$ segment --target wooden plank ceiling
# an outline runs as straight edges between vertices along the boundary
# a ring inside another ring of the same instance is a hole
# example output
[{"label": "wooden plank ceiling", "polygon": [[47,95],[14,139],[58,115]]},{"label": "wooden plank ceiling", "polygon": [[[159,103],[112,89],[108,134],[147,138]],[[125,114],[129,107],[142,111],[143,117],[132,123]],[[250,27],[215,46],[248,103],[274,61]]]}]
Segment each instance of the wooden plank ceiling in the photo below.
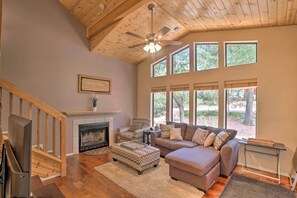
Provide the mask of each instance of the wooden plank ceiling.
[{"label": "wooden plank ceiling", "polygon": [[58,0],[61,4],[73,14],[86,28],[86,35],[90,40],[90,51],[99,54],[111,57],[131,63],[136,64],[144,60],[149,54],[142,49],[142,46],[131,49],[127,47],[144,42],[139,39],[129,36],[124,33],[128,31],[144,36],[150,32],[150,13],[147,6],[152,3],[156,5],[156,9],[154,13],[154,31],[158,31],[164,26],[170,27],[171,31],[162,38],[168,40],[178,39],[192,32],[212,31],[221,30],[239,29],[261,27],[291,25],[297,24],[297,0],[156,0],[152,1],[144,0]]}]

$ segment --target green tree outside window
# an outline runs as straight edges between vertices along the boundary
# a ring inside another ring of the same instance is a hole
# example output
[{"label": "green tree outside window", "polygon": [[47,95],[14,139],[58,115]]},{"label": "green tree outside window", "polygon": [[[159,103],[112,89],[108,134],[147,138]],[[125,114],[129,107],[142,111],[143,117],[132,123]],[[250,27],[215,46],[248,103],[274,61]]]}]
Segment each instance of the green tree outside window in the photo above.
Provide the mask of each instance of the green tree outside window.
[{"label": "green tree outside window", "polygon": [[189,72],[190,66],[190,50],[188,46],[180,51],[172,55],[172,64],[173,74],[185,73]]},{"label": "green tree outside window", "polygon": [[211,69],[218,68],[218,58],[219,60],[218,53],[218,44],[196,44],[196,70],[198,71]]}]

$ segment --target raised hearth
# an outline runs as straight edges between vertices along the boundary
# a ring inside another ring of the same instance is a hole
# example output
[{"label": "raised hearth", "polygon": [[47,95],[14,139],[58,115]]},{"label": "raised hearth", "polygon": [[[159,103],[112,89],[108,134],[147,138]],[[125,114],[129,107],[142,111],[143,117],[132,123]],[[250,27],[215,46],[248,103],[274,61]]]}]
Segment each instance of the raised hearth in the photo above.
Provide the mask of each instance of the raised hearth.
[{"label": "raised hearth", "polygon": [[79,127],[79,152],[81,152],[98,148],[109,146],[109,122],[102,122],[100,123],[84,124],[80,124]]}]

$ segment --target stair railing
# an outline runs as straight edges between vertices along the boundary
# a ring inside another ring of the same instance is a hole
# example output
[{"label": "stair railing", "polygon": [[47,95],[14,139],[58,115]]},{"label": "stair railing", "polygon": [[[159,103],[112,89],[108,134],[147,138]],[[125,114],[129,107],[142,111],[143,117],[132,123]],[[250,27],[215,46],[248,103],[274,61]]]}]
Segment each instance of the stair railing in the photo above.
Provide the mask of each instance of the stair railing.
[{"label": "stair railing", "polygon": [[[35,138],[36,146],[32,149],[37,149],[39,154],[44,154],[45,159],[48,156],[60,163],[60,172],[61,176],[66,176],[66,118],[63,114],[46,104],[41,101],[35,97],[22,90],[3,78],[0,78],[0,140],[2,143],[2,121],[1,119],[3,111],[2,108],[4,94],[3,93],[4,90],[8,92],[8,113],[7,118],[10,114],[14,113],[32,120],[33,129],[33,133]],[[27,114],[25,111],[25,103],[27,103]],[[18,103],[18,107],[14,107],[17,105]],[[40,119],[44,118],[44,120]]]}]

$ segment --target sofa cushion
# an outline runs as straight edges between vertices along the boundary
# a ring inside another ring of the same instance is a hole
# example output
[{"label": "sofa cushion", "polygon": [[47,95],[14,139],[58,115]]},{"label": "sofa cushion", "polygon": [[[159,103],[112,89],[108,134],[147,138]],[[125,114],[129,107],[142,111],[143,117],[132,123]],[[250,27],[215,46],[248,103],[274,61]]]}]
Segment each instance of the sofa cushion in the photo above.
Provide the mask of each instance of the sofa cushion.
[{"label": "sofa cushion", "polygon": [[193,137],[192,141],[198,144],[203,145],[209,133],[209,132],[210,131],[206,130],[200,128],[197,128],[197,129]]},{"label": "sofa cushion", "polygon": [[208,126],[206,129],[209,130],[209,133],[215,133],[216,135],[220,133],[221,131],[225,131],[225,129],[221,128],[217,128]]},{"label": "sofa cushion", "polygon": [[170,136],[170,128],[174,128],[174,124],[167,125],[161,124],[160,125],[161,133],[161,137],[164,138],[169,138]]},{"label": "sofa cushion", "polygon": [[172,150],[176,150],[182,148],[192,148],[196,146],[198,146],[198,144],[191,141],[188,141],[184,140],[182,141],[175,141],[171,144],[171,148]]},{"label": "sofa cushion", "polygon": [[211,146],[215,140],[216,134],[214,133],[212,133],[208,135],[204,143],[204,146],[207,147]]},{"label": "sofa cushion", "polygon": [[171,149],[171,144],[172,144],[175,142],[167,138],[156,138],[155,140],[155,144],[162,147],[169,149]]},{"label": "sofa cushion", "polygon": [[185,138],[183,139],[187,140],[192,141],[192,139],[198,127],[199,128],[206,130],[207,128],[206,126],[200,125],[188,125],[186,131]]},{"label": "sofa cushion", "polygon": [[170,140],[175,140],[182,141],[183,139],[183,137],[181,135],[181,128],[170,128]]},{"label": "sofa cushion", "polygon": [[231,129],[226,129],[226,133],[227,131],[230,135],[229,140],[230,140],[234,139],[237,134],[237,130]]},{"label": "sofa cushion", "polygon": [[219,151],[218,151],[211,147],[207,147],[199,146],[198,147],[190,148],[182,148],[170,153],[169,154],[165,156],[165,162],[174,167],[191,173],[199,176],[203,176],[204,175],[212,169],[219,161]]},{"label": "sofa cushion", "polygon": [[225,131],[229,133],[230,135],[229,140],[234,139],[237,134],[237,130],[231,129],[226,129],[226,130],[222,128],[207,127],[206,129],[209,130],[210,133],[215,133],[217,136],[221,131]]},{"label": "sofa cushion", "polygon": [[119,133],[119,136],[123,138],[128,140],[132,140],[134,132],[130,131],[126,131],[128,132],[123,132]]},{"label": "sofa cushion", "polygon": [[186,129],[188,125],[187,123],[178,123],[170,121],[167,121],[167,124],[174,124],[175,126],[175,128],[181,128],[181,133],[184,140],[185,137]]},{"label": "sofa cushion", "polygon": [[217,150],[221,149],[222,146],[228,142],[230,135],[228,132],[223,131],[221,132],[217,135],[213,144],[214,144],[214,148]]},{"label": "sofa cushion", "polygon": [[135,131],[139,129],[141,129],[143,124],[140,122],[133,122],[131,127],[131,131]]}]

